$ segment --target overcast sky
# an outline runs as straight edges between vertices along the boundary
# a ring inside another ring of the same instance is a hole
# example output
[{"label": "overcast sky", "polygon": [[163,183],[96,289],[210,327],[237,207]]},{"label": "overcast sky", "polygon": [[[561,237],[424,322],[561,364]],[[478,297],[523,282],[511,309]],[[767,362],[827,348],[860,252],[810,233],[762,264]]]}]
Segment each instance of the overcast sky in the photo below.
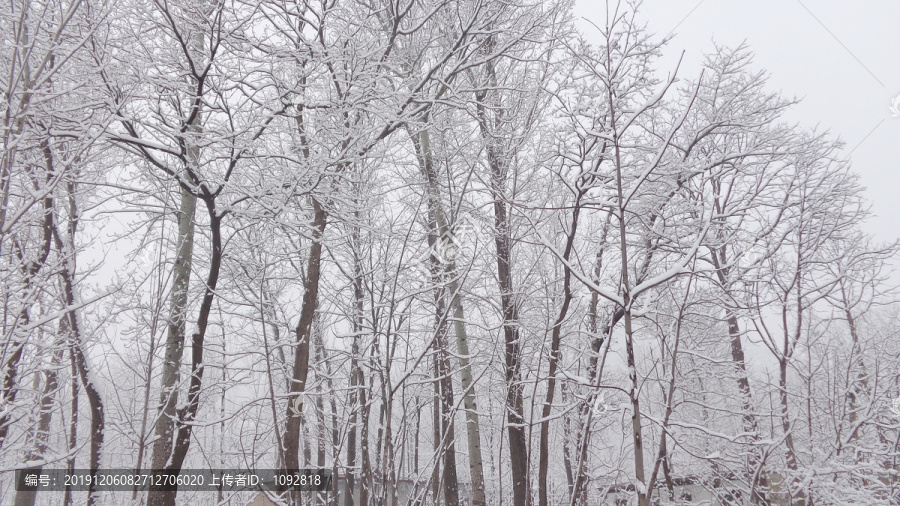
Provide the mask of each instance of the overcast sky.
[{"label": "overcast sky", "polygon": [[[844,141],[855,171],[860,174],[874,215],[864,228],[885,242],[900,237],[900,118],[892,117],[891,103],[900,93],[900,1],[892,0],[850,2],[843,0],[646,0],[641,7],[641,16],[649,30],[661,37],[672,32],[673,37],[660,64],[663,70],[673,69],[681,52],[685,50],[685,61],[679,74],[688,77],[696,76],[703,54],[713,50],[713,43],[734,47],[746,41],[755,54],[755,67],[770,73],[769,89],[803,99],[789,114],[788,119],[809,127],[819,125]],[[605,3],[601,0],[577,0],[575,15],[603,24]],[[577,24],[586,35],[597,31],[582,19]]]}]

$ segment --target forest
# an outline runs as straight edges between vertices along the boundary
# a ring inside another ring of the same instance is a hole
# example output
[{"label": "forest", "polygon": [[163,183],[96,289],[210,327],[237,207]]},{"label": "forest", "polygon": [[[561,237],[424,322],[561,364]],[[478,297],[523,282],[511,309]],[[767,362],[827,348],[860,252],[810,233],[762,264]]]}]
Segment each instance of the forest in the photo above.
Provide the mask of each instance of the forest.
[{"label": "forest", "polygon": [[[591,20],[590,34],[576,28],[570,0],[9,0],[0,5],[0,137],[0,297],[0,504],[199,505],[484,506],[707,504],[900,504],[900,300],[894,276],[899,243],[879,241],[862,229],[870,209],[842,141],[827,131],[785,119],[795,101],[772,88],[748,45],[713,47],[698,73],[659,66],[669,39],[649,31],[639,1],[605,0],[605,17]],[[17,471],[127,469],[234,469],[323,470],[331,474],[327,489],[316,491],[105,490],[98,485],[41,492],[16,487]]]}]

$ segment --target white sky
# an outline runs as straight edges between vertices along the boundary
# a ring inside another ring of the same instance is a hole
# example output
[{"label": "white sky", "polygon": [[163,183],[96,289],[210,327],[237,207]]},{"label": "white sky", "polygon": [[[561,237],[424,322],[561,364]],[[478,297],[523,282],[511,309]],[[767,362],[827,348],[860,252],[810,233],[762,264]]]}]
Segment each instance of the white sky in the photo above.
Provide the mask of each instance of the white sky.
[{"label": "white sky", "polygon": [[[644,0],[639,16],[651,32],[660,37],[672,32],[672,38],[659,65],[664,74],[674,68],[681,51],[686,51],[680,75],[690,77],[696,76],[703,54],[713,51],[713,42],[733,48],[745,40],[755,54],[755,68],[769,72],[769,89],[803,99],[786,118],[806,126],[827,130],[844,141],[855,171],[860,174],[874,215],[864,228],[883,242],[900,238],[900,117],[893,117],[889,107],[900,92],[900,1],[786,0]],[[592,19],[600,26],[605,18],[605,0],[576,0],[575,14],[580,28],[587,36],[597,31],[581,18]]]}]

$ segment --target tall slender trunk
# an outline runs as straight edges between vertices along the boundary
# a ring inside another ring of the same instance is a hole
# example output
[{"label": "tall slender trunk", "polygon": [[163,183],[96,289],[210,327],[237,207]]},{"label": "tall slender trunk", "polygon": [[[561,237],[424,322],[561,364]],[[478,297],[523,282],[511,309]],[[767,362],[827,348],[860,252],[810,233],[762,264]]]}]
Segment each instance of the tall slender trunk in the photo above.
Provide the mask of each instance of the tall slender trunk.
[{"label": "tall slender trunk", "polygon": [[[480,438],[480,426],[474,389],[467,333],[460,286],[457,277],[457,267],[454,259],[446,258],[444,264],[445,272],[449,279],[447,286],[449,294],[460,367],[460,376],[466,421],[469,466],[472,483],[472,506],[485,506],[485,494],[484,477]],[[432,208],[439,235],[440,242],[450,240],[451,232],[441,204],[441,193],[436,171],[434,167],[429,135],[427,129],[417,133],[410,133],[421,169],[426,180],[426,190],[428,197],[428,205]]]},{"label": "tall slender trunk", "polygon": [[[151,469],[167,469],[171,462],[177,414],[175,407],[178,403],[178,388],[181,381],[181,364],[184,347],[185,331],[187,320],[187,305],[194,245],[194,217],[197,207],[197,197],[182,187],[181,192],[181,203],[178,211],[178,246],[172,271],[172,286],[166,342],[160,381],[160,407],[154,430],[155,439],[150,458]],[[147,495],[147,506],[175,506],[175,491],[151,491]]]},{"label": "tall slender trunk", "polygon": [[[79,404],[78,400],[79,394],[79,382],[74,355],[69,347],[71,386],[71,396],[69,430],[68,445],[70,456],[67,460],[67,469],[70,474],[74,474],[76,460],[74,454],[77,443],[77,435]],[[73,503],[71,484],[66,484],[63,500],[63,506],[71,506]]]},{"label": "tall slender trunk", "polygon": [[356,459],[357,410],[358,408],[357,376],[356,369],[358,366],[356,356],[358,349],[356,345],[356,336],[354,336],[354,344],[352,350],[350,380],[350,415],[348,423],[347,444],[346,477],[344,497],[344,506],[353,506],[354,502],[353,494],[355,489]]},{"label": "tall slender trunk", "polygon": [[[851,351],[849,359],[851,372],[848,378],[849,385],[847,390],[848,413],[851,432],[847,439],[847,444],[853,441],[859,436],[859,429],[857,424],[859,417],[859,412],[862,408],[860,398],[869,395],[869,385],[867,369],[862,353],[862,349],[856,320],[852,313],[850,303],[843,278],[839,283],[839,287],[845,320],[850,331],[851,341]],[[854,368],[857,374],[851,373]],[[838,446],[838,453],[842,449]]]},{"label": "tall slender trunk", "polygon": [[437,433],[440,437],[440,444],[438,448],[442,458],[442,480],[444,501],[447,506],[458,506],[460,502],[456,462],[455,433],[453,417],[453,393],[449,362],[447,356],[445,339],[438,336],[435,343],[435,374],[439,392],[440,408],[439,429]]},{"label": "tall slender trunk", "polygon": [[[37,291],[36,278],[46,262],[52,247],[54,224],[54,208],[55,204],[53,196],[50,192],[42,201],[41,243],[37,257],[32,260],[27,259],[21,247],[16,248],[23,277],[22,303],[17,320],[17,325],[9,331],[10,338],[3,350],[3,356],[10,355],[3,364],[3,380],[0,392],[0,404],[9,407],[15,402],[18,391],[17,386],[18,366],[24,351],[25,341],[17,336],[16,327],[28,325],[30,321],[30,309]],[[46,178],[45,184],[49,185],[57,169],[49,141],[46,137],[41,142],[41,148],[45,164]],[[1,449],[7,437],[12,418],[12,410],[7,408],[0,417],[0,447]],[[39,190],[35,182],[35,191]],[[7,209],[4,204],[3,213]]]},{"label": "tall slender trunk", "polygon": [[[575,506],[581,504],[586,495],[588,483],[588,476],[583,472],[588,456],[588,450],[591,435],[590,424],[596,392],[591,390],[588,394],[586,401],[581,404],[579,411],[579,417],[582,422],[576,447],[576,458],[577,466],[574,474],[575,476],[570,505]],[[587,367],[592,386],[600,386],[602,372],[601,349],[608,340],[611,332],[622,316],[621,308],[617,309],[612,316],[611,321],[601,330],[599,323],[599,295],[595,290],[591,296],[588,325],[591,336],[591,352]],[[599,283],[599,278],[602,271],[604,250],[601,246],[596,255],[593,277],[594,283]],[[609,216],[604,224],[601,238],[605,242],[610,220]]]},{"label": "tall slender trunk", "polygon": [[437,505],[441,504],[441,453],[442,451],[441,410],[442,398],[439,377],[439,366],[437,362],[438,358],[435,354],[434,359],[434,371],[435,379],[433,383],[434,391],[432,412],[434,464],[431,480],[432,491],[431,491],[433,504]]},{"label": "tall slender trunk", "polygon": [[381,502],[386,506],[397,506],[396,458],[394,444],[393,426],[394,390],[390,385],[392,357],[394,348],[390,343],[391,327],[389,323],[385,335],[385,356],[383,374],[381,381],[382,399],[381,420],[379,434],[379,463],[382,487]]},{"label": "tall slender trunk", "polygon": [[[667,378],[667,385],[661,386],[663,401],[665,408],[664,416],[660,424],[660,436],[657,455],[647,484],[648,496],[652,498],[652,492],[655,486],[658,474],[661,468],[670,503],[675,501],[675,485],[671,474],[668,441],[670,422],[674,409],[674,402],[678,365],[678,357],[682,331],[682,325],[684,321],[693,278],[689,278],[685,291],[683,301],[676,316],[676,326],[673,345],[666,344],[671,337],[663,336],[665,341],[662,347],[662,358],[660,362],[663,368],[663,373]],[[665,358],[666,349],[671,346],[670,356],[667,368]]]},{"label": "tall slender trunk", "polygon": [[595,411],[593,408],[597,398],[597,392],[602,382],[605,361],[605,357],[609,350],[609,341],[612,330],[625,313],[619,307],[612,316],[611,320],[591,342],[592,354],[589,364],[590,391],[579,412],[582,422],[577,448],[577,466],[575,472],[575,478],[570,505],[575,506],[583,504],[588,497],[587,490],[589,483],[589,477],[585,471],[592,432],[591,423]]},{"label": "tall slender trunk", "polygon": [[[61,346],[54,350],[50,366],[43,373],[43,386],[39,403],[39,411],[37,427],[32,437],[34,442],[34,448],[27,453],[25,461],[33,461],[45,458],[51,425],[54,399],[58,389],[58,369],[65,349]],[[15,495],[14,506],[34,506],[37,490],[18,490]],[[68,332],[64,317],[60,322],[60,337]],[[32,473],[39,474],[44,466],[37,466],[27,469]],[[40,386],[36,384],[35,389]]]},{"label": "tall slender trunk", "polygon": [[457,282],[453,280],[448,288],[451,293],[451,306],[453,310],[454,328],[460,367],[460,375],[465,412],[467,435],[467,443],[470,475],[472,482],[472,506],[485,506],[485,492],[483,466],[480,438],[480,425],[471,366],[469,359],[468,335],[465,326],[465,317],[461,299],[460,288]]},{"label": "tall slender trunk", "polygon": [[[94,476],[101,463],[101,452],[104,438],[105,416],[104,404],[99,391],[93,381],[93,377],[83,347],[83,335],[78,306],[79,299],[75,288],[76,262],[75,235],[77,231],[79,212],[75,198],[75,182],[69,181],[66,185],[67,189],[68,209],[67,236],[63,236],[57,223],[52,222],[52,234],[62,265],[59,273],[63,283],[63,299],[68,310],[64,316],[67,320],[70,352],[77,372],[85,391],[90,409],[90,442],[89,467],[91,476]],[[93,506],[99,502],[99,495],[96,491],[96,482],[92,479],[88,492],[88,505]]]},{"label": "tall slender trunk", "polygon": [[[216,208],[214,197],[204,196],[203,201],[207,210],[211,235],[211,252],[210,263],[203,296],[198,314],[196,331],[192,334],[191,347],[191,371],[186,405],[175,412],[174,443],[171,447],[171,453],[163,467],[155,467],[157,455],[155,451],[153,458],[154,467],[178,475],[189,451],[193,424],[199,408],[203,376],[205,368],[203,356],[205,336],[214,299],[222,261],[221,217]],[[148,506],[173,506],[178,490],[164,491],[150,489],[148,496]]]},{"label": "tall slender trunk", "polygon": [[[324,402],[323,396],[325,395],[324,386],[321,381],[317,381],[317,386],[315,394],[316,436],[316,466],[319,470],[324,468],[326,459],[326,446],[328,433]],[[314,347],[315,361],[319,367],[324,365],[324,347],[318,326],[318,322],[315,320],[311,338]],[[317,377],[321,373],[317,373]]]},{"label": "tall slender trunk", "polygon": [[[497,269],[503,319],[507,395],[506,400],[508,447],[510,454],[514,506],[528,506],[531,502],[529,470],[530,466],[524,412],[524,390],[521,380],[521,338],[519,316],[519,303],[515,299],[514,285],[511,270],[512,252],[510,224],[506,202],[505,189],[508,165],[501,159],[502,154],[497,151],[494,129],[501,120],[502,111],[495,95],[488,96],[488,91],[476,94],[476,104],[480,134],[485,145],[490,175],[490,188],[493,202]],[[487,62],[486,67],[488,86],[494,88],[498,86],[493,62]],[[490,100],[496,115],[493,122],[487,115],[486,99]],[[546,475],[540,477],[546,484]]]},{"label": "tall slender trunk", "polygon": [[357,460],[357,414],[361,407],[359,403],[359,383],[362,372],[359,365],[358,355],[359,353],[359,339],[358,335],[354,335],[351,351],[350,378],[350,415],[348,423],[347,449],[346,484],[344,499],[344,506],[353,506],[354,502],[353,494],[355,489],[356,482],[355,480]]},{"label": "tall slender trunk", "polygon": [[[630,295],[626,288],[623,294],[625,308],[624,322],[626,353],[626,360],[630,382],[628,394],[632,412],[632,436],[634,459],[635,478],[641,488],[638,492],[638,505],[643,506],[649,506],[649,492],[645,476],[643,441],[641,412],[639,396],[639,385],[637,377],[633,335],[632,318],[630,307],[631,302]],[[627,273],[622,283],[627,288]]]},{"label": "tall slender trunk", "polygon": [[[309,200],[313,211],[312,231],[313,235],[308,254],[304,292],[299,320],[295,329],[296,345],[290,383],[288,390],[288,405],[286,411],[286,422],[282,439],[284,446],[284,469],[289,471],[299,469],[299,451],[301,432],[303,399],[308,375],[310,343],[312,326],[318,302],[318,294],[322,256],[322,241],[327,222],[328,215],[318,200],[311,196]],[[309,159],[310,154],[305,121],[303,102],[298,102],[294,118],[299,138],[299,147],[304,159]],[[299,504],[302,496],[298,493],[291,493],[292,501]],[[305,86],[305,78],[301,78],[300,85]]]},{"label": "tall slender trunk", "polygon": [[333,380],[333,375],[328,354],[323,341],[321,329],[317,329],[313,335],[313,343],[315,347],[316,360],[325,370],[323,377],[325,385],[328,389],[331,427],[327,427],[327,418],[324,406],[324,391],[320,388],[316,401],[317,416],[319,423],[319,452],[317,456],[317,464],[320,469],[325,468],[326,443],[329,432],[331,437],[333,484],[332,492],[336,501],[337,495],[336,482],[338,455],[340,440],[337,417],[337,410]]},{"label": "tall slender trunk", "polygon": [[360,487],[359,502],[360,506],[369,504],[369,496],[373,486],[372,477],[371,464],[369,452],[369,428],[370,406],[367,399],[367,391],[365,377],[360,369],[358,369],[359,380],[358,381],[358,389],[360,412],[360,460]]},{"label": "tall slender trunk", "polygon": [[[267,314],[271,314],[274,320],[275,314],[274,303],[266,288],[266,278],[264,274],[260,280],[260,318],[262,331],[264,358],[266,365],[266,376],[269,395],[269,402],[276,443],[276,467],[282,466],[284,460],[281,436],[278,426],[277,404],[272,355],[272,351],[269,342],[267,328],[270,324],[267,320]],[[274,341],[280,352],[280,331],[277,322],[272,322],[271,326],[274,336]],[[283,363],[283,354],[281,358]]]},{"label": "tall slender trunk", "polygon": [[796,336],[792,343],[792,337],[788,327],[788,313],[787,306],[782,306],[783,342],[783,347],[778,357],[779,373],[779,394],[781,426],[785,439],[785,455],[787,467],[792,471],[798,471],[798,464],[793,435],[793,424],[790,418],[789,405],[789,397],[787,387],[788,377],[788,362],[793,353],[793,345],[799,336],[802,325],[802,308],[800,296],[800,273],[799,262],[795,280],[798,295],[797,304],[798,308],[796,328]]},{"label": "tall slender trunk", "polygon": [[[442,458],[442,485],[445,504],[449,506],[458,506],[460,502],[456,459],[455,432],[453,412],[454,398],[450,364],[447,355],[447,336],[449,328],[446,310],[446,294],[442,282],[445,272],[440,260],[433,254],[430,260],[432,278],[435,284],[434,295],[435,315],[434,364],[435,385],[439,409],[439,418],[435,419],[437,440],[441,442],[437,447],[437,452]],[[438,245],[439,237],[435,222],[433,209],[429,209],[429,226],[428,243],[433,252]]]},{"label": "tall slender trunk", "polygon": [[779,357],[779,389],[780,415],[782,428],[785,438],[786,461],[788,468],[792,471],[797,471],[798,467],[793,436],[793,424],[791,423],[789,411],[789,402],[787,388],[787,359],[783,357]]},{"label": "tall slender trunk", "polygon": [[[180,202],[177,216],[178,240],[172,275],[173,280],[170,295],[170,312],[161,375],[159,412],[154,429],[154,441],[151,454],[151,467],[158,470],[170,468],[172,463],[173,447],[176,436],[178,398],[186,330],[189,285],[192,269],[197,196],[190,190],[180,186]],[[174,506],[176,491],[149,490],[147,498],[148,506]],[[186,161],[195,169],[199,166],[200,150],[195,142],[186,142]],[[191,124],[187,125],[187,131],[199,134],[201,114],[197,111]],[[190,179],[190,171],[186,166],[182,171],[182,178]]]},{"label": "tall slender trunk", "polygon": [[[580,210],[580,193],[576,201],[563,254],[564,265],[563,290],[563,301],[561,306],[551,334],[551,345],[548,368],[548,383],[541,415],[539,450],[538,486],[539,492],[539,506],[547,506],[548,502],[549,446],[549,420],[555,393],[557,368],[560,356],[560,348],[563,322],[565,322],[570,304],[573,297],[571,289],[571,272],[568,267],[568,263],[573,247],[576,235]],[[568,446],[565,444],[567,475],[571,485],[571,471],[568,459]]]},{"label": "tall slender trunk", "polygon": [[[752,393],[746,368],[745,355],[742,344],[741,331],[737,317],[732,309],[726,309],[726,321],[729,338],[732,361],[736,369],[736,382],[741,400],[742,420],[742,431],[750,435],[752,443],[759,441],[758,423],[753,408]],[[763,461],[761,449],[753,445],[749,452],[748,469],[752,473],[749,482],[751,504],[767,504],[765,490],[768,480],[764,471],[759,468]],[[711,250],[711,256],[718,280],[726,294],[730,296],[731,288],[728,274],[729,270],[725,247],[721,246],[718,250]]]},{"label": "tall slender trunk", "polygon": [[[351,232],[351,245],[353,250],[354,264],[353,290],[354,294],[354,317],[353,326],[354,334],[351,346],[350,369],[349,415],[347,444],[346,489],[344,499],[344,506],[353,506],[354,502],[353,494],[356,487],[357,445],[358,419],[362,406],[360,402],[360,389],[364,379],[362,369],[360,365],[361,337],[364,330],[364,319],[365,297],[361,245],[359,201],[355,198],[354,221]],[[356,195],[360,195],[360,190],[356,187]]]},{"label": "tall slender trunk", "polygon": [[805,240],[802,228],[798,232],[796,265],[794,277],[796,320],[792,334],[788,327],[788,309],[786,304],[782,306],[783,347],[778,357],[779,367],[779,390],[780,414],[782,429],[785,439],[785,456],[787,467],[795,475],[792,479],[790,487],[796,490],[796,494],[791,490],[792,504],[796,504],[801,506],[806,504],[806,492],[800,488],[802,479],[795,473],[800,469],[793,434],[794,424],[791,419],[789,407],[788,380],[788,363],[791,359],[802,334],[804,308],[802,287],[803,273],[803,265],[802,250]]},{"label": "tall slender trunk", "polygon": [[494,169],[492,180],[493,186],[496,235],[495,242],[497,257],[497,268],[503,316],[507,394],[507,426],[513,486],[513,501],[516,506],[527,506],[531,501],[530,493],[529,466],[524,411],[523,386],[521,382],[521,340],[518,304],[515,299],[511,268],[511,248],[508,216],[503,194],[499,161],[495,160],[491,164]]},{"label": "tall slender trunk", "polygon": [[[300,319],[295,329],[296,344],[286,417],[286,421],[283,438],[285,461],[284,470],[295,470],[300,468],[299,455],[302,405],[309,369],[309,357],[312,326],[318,299],[318,293],[321,270],[322,240],[327,221],[327,213],[317,199],[311,198],[313,214],[313,236],[310,246]],[[299,502],[299,492],[293,495],[295,501]]]},{"label": "tall slender trunk", "polygon": [[[314,343],[316,347],[317,360],[325,369],[324,379],[329,393],[329,404],[331,424],[330,430],[331,434],[332,466],[332,473],[333,479],[331,491],[336,501],[338,492],[337,487],[337,467],[339,459],[340,437],[338,423],[338,419],[336,399],[336,392],[334,386],[330,358],[324,345],[321,330],[315,333]],[[324,407],[320,406],[323,414],[323,418],[325,418]],[[322,422],[323,431],[325,431],[325,421]],[[324,461],[320,466],[324,468]],[[321,394],[319,399],[322,400]]]},{"label": "tall slender trunk", "polygon": [[[149,330],[149,346],[146,365],[146,381],[144,387],[140,431],[138,437],[138,449],[135,464],[135,473],[139,472],[143,468],[148,436],[148,424],[151,408],[151,396],[154,361],[158,344],[156,337],[165,299],[164,294],[164,270],[160,267],[165,264],[164,259],[164,247],[165,235],[161,232],[158,256],[158,268],[155,305],[156,306],[152,315]],[[137,499],[139,485],[135,484],[132,494],[132,502]]]},{"label": "tall slender trunk", "polygon": [[[572,434],[573,429],[570,415],[566,414],[563,419],[563,460],[567,483],[568,490],[570,497],[574,491],[574,480],[573,465],[570,434]],[[569,401],[569,396],[567,387],[565,382],[560,385],[561,400],[564,404]]]},{"label": "tall slender trunk", "polygon": [[[631,308],[632,302],[631,286],[629,280],[628,254],[625,210],[623,170],[618,136],[615,133],[613,142],[615,161],[617,196],[617,216],[619,228],[619,240],[621,263],[621,283],[622,305],[624,320],[626,359],[629,381],[628,395],[631,406],[632,427],[631,432],[633,447],[634,473],[638,489],[637,494],[639,506],[649,506],[649,492],[645,476],[642,425],[639,394],[639,385],[637,376],[634,346],[632,312]],[[611,110],[615,110],[612,90],[609,94]],[[615,116],[611,113],[611,124],[616,125]]]},{"label": "tall slender trunk", "polygon": [[[183,418],[177,409],[181,370],[186,333],[189,285],[192,268],[197,195],[181,185],[181,199],[178,215],[178,243],[173,269],[173,283],[171,291],[170,314],[161,376],[160,409],[154,432],[156,437],[151,454],[152,469],[180,470],[181,463],[186,455],[189,442],[190,426],[181,425]],[[201,151],[196,138],[202,130],[201,96],[194,96],[188,121],[183,125],[185,165],[181,176],[187,181],[192,181],[191,173],[196,174],[199,167]],[[202,366],[198,371],[198,358],[202,358],[202,336],[193,336],[192,376],[189,397],[199,395],[199,381],[202,374]],[[177,491],[160,491],[151,489],[147,495],[148,506],[174,506]],[[205,34],[199,30],[191,35],[186,48],[187,56],[203,54]],[[215,245],[208,283],[217,277],[218,265]],[[203,305],[211,304],[211,287],[207,284]],[[198,95],[202,93],[203,85],[199,78],[195,84]],[[218,226],[218,217],[210,213],[213,222]],[[203,318],[202,309],[198,320]],[[211,202],[206,202],[208,209]]]},{"label": "tall slender trunk", "polygon": [[[178,389],[186,329],[188,295],[190,278],[192,267],[195,223],[194,218],[198,199],[190,191],[181,188],[181,201],[177,217],[178,231],[177,249],[173,267],[173,279],[170,298],[170,307],[165,349],[161,375],[160,402],[160,412],[157,419],[154,432],[155,440],[152,447],[151,462],[152,469],[165,469],[171,459],[175,428],[176,408],[178,401]],[[150,501],[151,493],[147,504],[154,505]]]}]

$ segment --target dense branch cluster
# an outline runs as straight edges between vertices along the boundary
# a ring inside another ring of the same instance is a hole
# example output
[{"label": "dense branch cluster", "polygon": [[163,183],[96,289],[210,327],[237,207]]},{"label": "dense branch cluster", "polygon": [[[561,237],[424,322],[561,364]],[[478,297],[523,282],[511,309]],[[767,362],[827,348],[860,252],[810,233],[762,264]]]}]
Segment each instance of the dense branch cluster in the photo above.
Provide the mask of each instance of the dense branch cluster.
[{"label": "dense branch cluster", "polygon": [[0,356],[0,502],[20,504],[219,504],[252,499],[250,493],[66,491],[52,498],[12,487],[16,469],[316,468],[333,473],[331,489],[319,492],[265,492],[277,504],[512,504],[519,506],[680,503],[821,504],[896,504],[900,498],[900,381],[900,311],[888,274],[897,244],[878,244],[860,230],[868,211],[858,182],[836,139],[782,119],[793,102],[769,90],[747,47],[715,48],[696,75],[657,66],[666,42],[644,30],[636,4],[610,2],[590,34],[573,29],[570,3],[562,0],[261,0],[11,0],[0,7],[0,86],[3,90],[0,171],[0,279],[4,306]]}]

